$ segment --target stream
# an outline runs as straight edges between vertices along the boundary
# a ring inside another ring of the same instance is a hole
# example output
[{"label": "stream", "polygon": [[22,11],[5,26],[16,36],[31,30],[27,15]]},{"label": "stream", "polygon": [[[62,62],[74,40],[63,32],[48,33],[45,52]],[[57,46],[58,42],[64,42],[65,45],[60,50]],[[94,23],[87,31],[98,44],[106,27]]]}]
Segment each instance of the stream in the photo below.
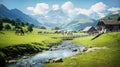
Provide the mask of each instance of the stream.
[{"label": "stream", "polygon": [[81,52],[85,49],[85,47],[81,45],[71,43],[71,41],[69,40],[63,40],[65,41],[61,41],[63,42],[59,45],[51,47],[50,49],[42,52],[43,53],[38,53],[33,56],[25,58],[22,58],[18,60],[14,63],[11,63],[7,64],[7,67],[41,67],[47,63],[49,59],[64,58],[72,56]]}]

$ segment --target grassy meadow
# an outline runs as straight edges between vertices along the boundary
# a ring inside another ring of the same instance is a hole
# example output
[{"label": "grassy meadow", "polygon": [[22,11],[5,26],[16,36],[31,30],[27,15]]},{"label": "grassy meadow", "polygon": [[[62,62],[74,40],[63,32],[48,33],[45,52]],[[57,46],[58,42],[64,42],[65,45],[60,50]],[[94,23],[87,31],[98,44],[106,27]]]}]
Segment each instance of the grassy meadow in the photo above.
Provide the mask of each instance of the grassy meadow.
[{"label": "grassy meadow", "polygon": [[0,31],[0,48],[6,47],[7,46],[11,46],[19,44],[26,44],[34,42],[42,43],[43,41],[47,43],[45,44],[52,43],[56,43],[62,39],[59,38],[55,39],[51,37],[60,37],[63,35],[59,34],[40,34],[36,33],[39,31],[48,32],[55,32],[51,30],[45,30],[34,28],[33,32],[31,34],[30,32],[26,33],[22,36],[18,35],[15,34],[15,31],[8,30],[2,31]]},{"label": "grassy meadow", "polygon": [[26,54],[30,54],[34,53],[41,52],[41,51],[49,48],[48,44],[50,44],[55,45],[60,43],[62,39],[60,37],[63,35],[59,34],[43,34],[45,33],[38,34],[38,31],[47,32],[54,32],[54,29],[53,31],[51,30],[46,30],[35,28],[34,28],[32,33],[30,32],[28,32],[21,36],[22,35],[16,35],[14,30],[10,29],[12,30],[6,30],[0,31],[0,61],[3,65],[5,62],[5,61],[8,57],[12,57],[13,58],[18,57],[18,55],[22,55],[21,56]]},{"label": "grassy meadow", "polygon": [[57,67],[55,66],[60,67],[120,67],[120,32],[113,32],[111,33],[107,33],[102,35],[94,40],[90,40],[94,37],[93,36],[81,38],[77,38],[72,41],[74,43],[81,44],[87,47],[91,47],[89,46],[96,47],[101,47],[105,46],[109,48],[107,49],[102,49],[91,52],[87,52],[83,53],[85,52],[76,55],[72,57],[66,58],[62,61],[65,61],[61,63],[50,63],[44,66],[45,67]]}]

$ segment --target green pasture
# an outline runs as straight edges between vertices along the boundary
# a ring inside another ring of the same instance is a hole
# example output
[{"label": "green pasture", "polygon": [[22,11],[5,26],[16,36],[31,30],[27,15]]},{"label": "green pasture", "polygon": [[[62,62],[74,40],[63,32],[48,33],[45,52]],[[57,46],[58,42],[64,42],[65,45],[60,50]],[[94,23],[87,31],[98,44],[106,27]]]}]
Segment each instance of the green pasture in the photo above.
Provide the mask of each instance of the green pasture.
[{"label": "green pasture", "polygon": [[[15,31],[8,30],[4,31],[0,31],[0,48],[6,47],[7,46],[11,46],[19,44],[29,44],[33,42],[43,43],[42,42],[44,41],[46,44],[51,43],[56,43],[62,40],[59,38],[54,39],[56,38],[51,38],[54,37],[60,37],[63,35],[59,34],[39,34],[36,32],[41,31],[48,31],[49,32],[49,30],[44,30],[35,28],[34,29],[32,33],[29,33],[31,32],[25,33],[26,34],[22,36],[18,35],[15,34]],[[50,32],[54,32],[55,31],[51,31],[50,29]]]},{"label": "green pasture", "polygon": [[76,55],[72,57],[65,58],[63,61],[64,62],[58,63],[50,63],[44,66],[45,67],[57,67],[55,66],[60,67],[120,67],[120,32],[114,32],[112,33],[107,33],[102,35],[94,40],[90,40],[94,37],[93,36],[81,38],[77,38],[72,41],[74,43],[80,44],[85,46],[88,47],[92,46],[93,47],[101,47],[105,46],[109,48],[107,49],[102,49],[91,52],[87,52],[83,53],[85,52]]}]

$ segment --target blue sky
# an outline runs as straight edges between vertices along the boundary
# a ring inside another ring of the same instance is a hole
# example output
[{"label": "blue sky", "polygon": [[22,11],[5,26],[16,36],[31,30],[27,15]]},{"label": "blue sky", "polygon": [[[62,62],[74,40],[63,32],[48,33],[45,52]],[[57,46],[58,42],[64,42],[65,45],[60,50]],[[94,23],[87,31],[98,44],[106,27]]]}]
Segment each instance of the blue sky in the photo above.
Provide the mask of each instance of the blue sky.
[{"label": "blue sky", "polygon": [[24,12],[28,12],[26,8],[30,6],[34,6],[38,3],[46,3],[50,5],[48,6],[52,6],[53,4],[57,4],[61,5],[68,1],[71,1],[76,7],[85,8],[86,9],[91,8],[89,7],[96,3],[101,2],[102,2],[108,6],[111,7],[120,7],[120,0],[0,0],[0,3],[4,4],[6,6],[10,9],[17,8],[23,11]]},{"label": "blue sky", "polygon": [[[0,0],[0,3],[4,4],[7,8],[12,9],[16,8],[29,15],[34,15],[32,16],[38,15],[42,15],[46,17],[47,19],[47,13],[52,10],[58,10],[60,9],[65,13],[71,18],[73,18],[78,15],[81,14],[86,15],[90,17],[92,17],[92,16],[96,18],[97,15],[98,18],[101,18],[105,16],[110,13],[111,13],[115,14],[120,13],[120,0]],[[95,14],[96,16],[94,16]]]}]

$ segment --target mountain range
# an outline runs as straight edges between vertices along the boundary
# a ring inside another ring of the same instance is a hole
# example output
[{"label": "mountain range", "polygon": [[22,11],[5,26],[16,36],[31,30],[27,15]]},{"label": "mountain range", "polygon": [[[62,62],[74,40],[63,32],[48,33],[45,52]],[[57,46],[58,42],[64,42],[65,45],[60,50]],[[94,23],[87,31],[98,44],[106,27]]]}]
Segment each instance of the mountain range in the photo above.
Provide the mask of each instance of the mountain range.
[{"label": "mountain range", "polygon": [[97,22],[96,20],[89,17],[85,15],[81,14],[78,14],[80,15],[73,17],[75,18],[71,18],[65,13],[61,10],[60,9],[58,10],[51,10],[45,15],[36,15],[32,17],[34,17],[40,22],[44,25],[42,26],[45,26],[49,28],[52,28],[57,27],[55,26],[62,28],[60,29],[64,29],[69,30],[67,29],[75,30],[79,30],[85,28],[87,26],[92,25],[90,26],[95,26]]},{"label": "mountain range", "polygon": [[[52,28],[57,27],[58,27],[65,30],[79,30],[83,29],[87,26],[93,26],[95,27],[98,22],[99,18],[100,17],[96,14],[91,15],[93,16],[82,15],[84,14],[78,14],[77,16],[73,17],[72,18],[68,16],[65,12],[60,9],[56,10],[51,10],[45,15],[27,15],[21,11],[17,9],[11,9],[11,10],[4,6],[5,5],[0,4],[0,18],[5,18],[5,17],[13,19],[17,19],[18,18],[22,21],[31,23],[37,26],[44,26],[44,27],[52,29]],[[120,14],[116,14],[112,15],[111,14],[101,19],[108,19],[112,18],[114,19],[120,16]],[[95,19],[96,18],[98,19]]]},{"label": "mountain range", "polygon": [[5,17],[12,19],[17,20],[15,19],[20,19],[21,21],[26,22],[33,24],[37,26],[41,24],[42,23],[40,23],[35,19],[31,17],[30,16],[25,14],[21,11],[17,9],[13,9],[9,10],[8,8],[1,4],[0,5],[0,18],[7,18]]}]

